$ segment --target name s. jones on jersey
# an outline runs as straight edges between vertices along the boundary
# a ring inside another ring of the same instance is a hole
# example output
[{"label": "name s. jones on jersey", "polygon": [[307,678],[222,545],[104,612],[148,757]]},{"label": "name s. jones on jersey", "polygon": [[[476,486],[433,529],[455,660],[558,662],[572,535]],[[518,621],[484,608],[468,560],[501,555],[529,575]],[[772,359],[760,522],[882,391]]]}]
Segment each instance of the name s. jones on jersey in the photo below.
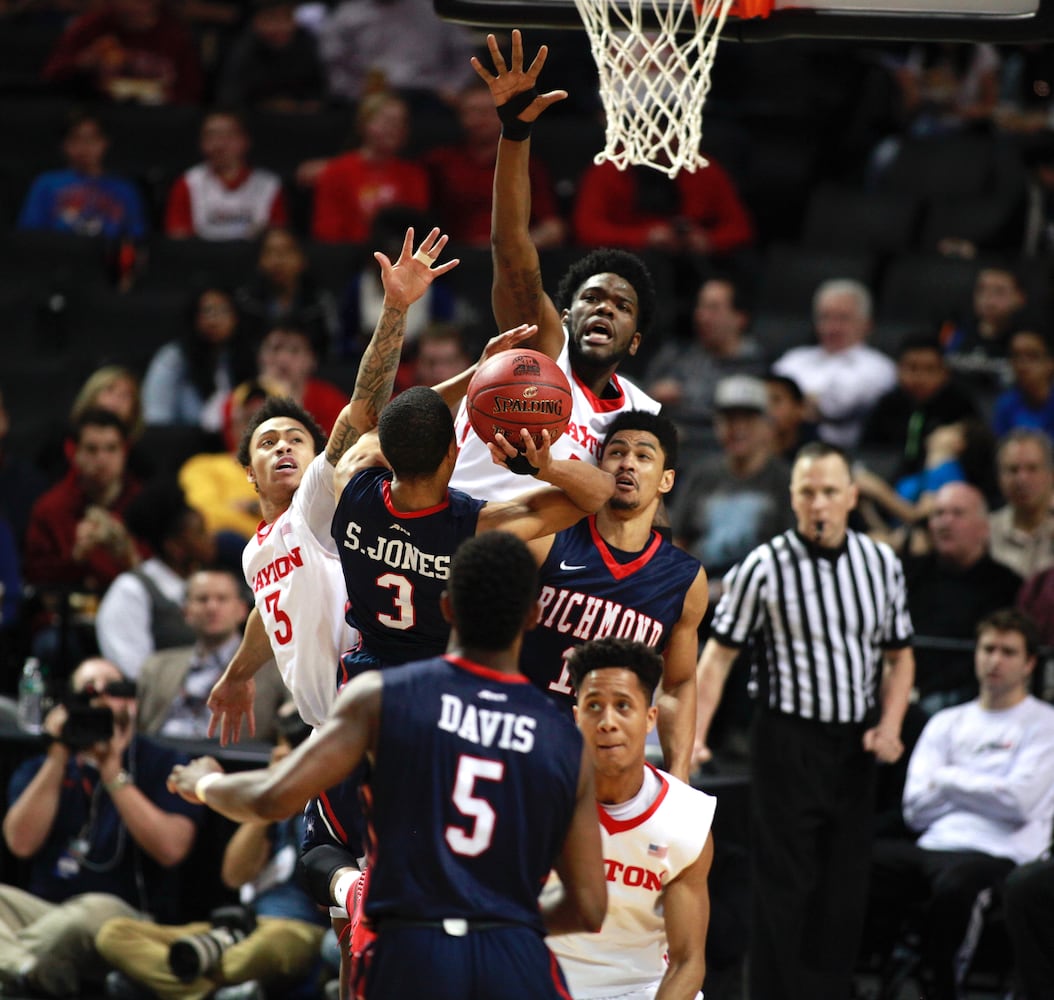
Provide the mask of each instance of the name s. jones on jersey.
[{"label": "name s. jones on jersey", "polygon": [[450,694],[442,694],[439,728],[469,742],[486,747],[496,746],[502,749],[528,754],[534,747],[536,718],[503,711],[480,709],[470,703],[466,704],[457,696]]},{"label": "name s. jones on jersey", "polygon": [[414,572],[424,577],[440,580],[445,580],[449,578],[450,555],[436,555],[423,552],[407,540],[378,535],[374,544],[364,547],[361,537],[361,526],[355,522],[349,522],[346,531],[346,537],[342,544],[349,551],[362,551],[369,558],[395,569]]}]

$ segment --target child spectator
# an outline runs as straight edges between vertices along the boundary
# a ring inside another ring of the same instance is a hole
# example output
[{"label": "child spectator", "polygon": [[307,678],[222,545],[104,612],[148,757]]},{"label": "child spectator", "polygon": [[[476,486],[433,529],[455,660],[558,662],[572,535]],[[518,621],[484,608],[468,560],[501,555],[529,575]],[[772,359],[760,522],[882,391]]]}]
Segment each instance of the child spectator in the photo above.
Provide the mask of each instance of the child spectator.
[{"label": "child spectator", "polygon": [[51,230],[85,236],[103,236],[110,240],[143,238],[146,234],[146,215],[139,192],[134,184],[120,177],[105,173],[103,164],[108,145],[108,140],[100,119],[92,113],[74,112],[68,121],[61,146],[67,168],[43,173],[34,180],[18,218],[18,228],[29,230]]}]

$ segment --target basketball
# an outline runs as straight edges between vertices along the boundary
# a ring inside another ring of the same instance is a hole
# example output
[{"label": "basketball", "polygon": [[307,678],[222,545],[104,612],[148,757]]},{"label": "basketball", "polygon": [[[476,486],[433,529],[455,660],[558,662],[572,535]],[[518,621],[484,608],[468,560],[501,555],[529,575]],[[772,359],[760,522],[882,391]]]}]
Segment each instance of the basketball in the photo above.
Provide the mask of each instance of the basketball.
[{"label": "basketball", "polygon": [[571,390],[567,378],[553,360],[540,352],[524,349],[513,349],[499,354],[483,363],[472,377],[467,390],[467,404],[470,423],[478,435],[486,442],[494,442],[496,432],[501,431],[512,446],[521,448],[520,429],[526,427],[532,435],[535,445],[542,447],[542,430],[548,430],[551,442],[555,442],[566,429],[570,420],[572,404]]}]

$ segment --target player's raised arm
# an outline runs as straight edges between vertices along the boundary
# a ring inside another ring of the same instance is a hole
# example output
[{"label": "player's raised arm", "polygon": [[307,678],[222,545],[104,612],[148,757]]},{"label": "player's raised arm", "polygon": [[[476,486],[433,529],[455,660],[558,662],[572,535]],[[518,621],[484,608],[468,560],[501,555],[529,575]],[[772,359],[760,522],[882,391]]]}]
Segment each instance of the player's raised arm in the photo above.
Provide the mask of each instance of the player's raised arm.
[{"label": "player's raised arm", "polygon": [[594,766],[588,750],[583,746],[575,810],[562,850],[554,866],[561,883],[559,890],[543,897],[542,917],[549,935],[600,931],[607,909],[607,894],[595,795]]},{"label": "player's raised arm", "polygon": [[531,196],[528,169],[530,154],[530,126],[547,107],[567,97],[566,91],[558,90],[539,94],[535,86],[547,56],[547,46],[541,46],[530,66],[524,69],[523,44],[520,31],[514,30],[512,35],[511,63],[507,65],[494,35],[486,39],[495,72],[484,67],[478,58],[473,57],[472,64],[478,75],[487,83],[503,126],[495,169],[492,216],[492,252],[494,272],[492,303],[498,329],[506,329],[521,323],[535,323],[540,329],[532,345],[555,359],[564,345],[560,314],[543,288],[538,252],[530,237]]},{"label": "player's raised arm", "polygon": [[413,251],[414,230],[408,228],[400,253],[394,265],[384,253],[375,250],[374,257],[380,266],[384,295],[383,307],[373,334],[361,359],[351,399],[336,420],[326,448],[326,459],[335,467],[344,453],[361,435],[375,427],[381,410],[391,397],[401,352],[409,307],[423,295],[436,276],[444,274],[458,265],[458,259],[435,264],[449,238],[435,228],[423,239],[417,251]]}]

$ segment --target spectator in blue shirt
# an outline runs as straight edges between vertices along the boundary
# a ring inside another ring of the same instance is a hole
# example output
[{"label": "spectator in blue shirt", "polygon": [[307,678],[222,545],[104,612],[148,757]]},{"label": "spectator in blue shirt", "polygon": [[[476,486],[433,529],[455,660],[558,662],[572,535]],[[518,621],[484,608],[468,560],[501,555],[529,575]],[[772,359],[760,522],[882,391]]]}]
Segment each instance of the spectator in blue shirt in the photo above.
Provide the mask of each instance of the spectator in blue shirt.
[{"label": "spectator in blue shirt", "polygon": [[1020,329],[1009,337],[1009,355],[1013,376],[1013,385],[996,399],[993,417],[993,430],[1000,437],[1017,427],[1039,429],[1054,437],[1054,356],[1045,337],[1034,329]]},{"label": "spectator in blue shirt", "polygon": [[114,240],[143,238],[146,233],[146,218],[140,194],[132,182],[104,172],[103,166],[108,140],[99,118],[91,114],[75,113],[70,119],[63,138],[62,151],[67,164],[66,169],[45,172],[35,179],[20,213],[18,229],[49,230],[89,236],[102,236]]}]

